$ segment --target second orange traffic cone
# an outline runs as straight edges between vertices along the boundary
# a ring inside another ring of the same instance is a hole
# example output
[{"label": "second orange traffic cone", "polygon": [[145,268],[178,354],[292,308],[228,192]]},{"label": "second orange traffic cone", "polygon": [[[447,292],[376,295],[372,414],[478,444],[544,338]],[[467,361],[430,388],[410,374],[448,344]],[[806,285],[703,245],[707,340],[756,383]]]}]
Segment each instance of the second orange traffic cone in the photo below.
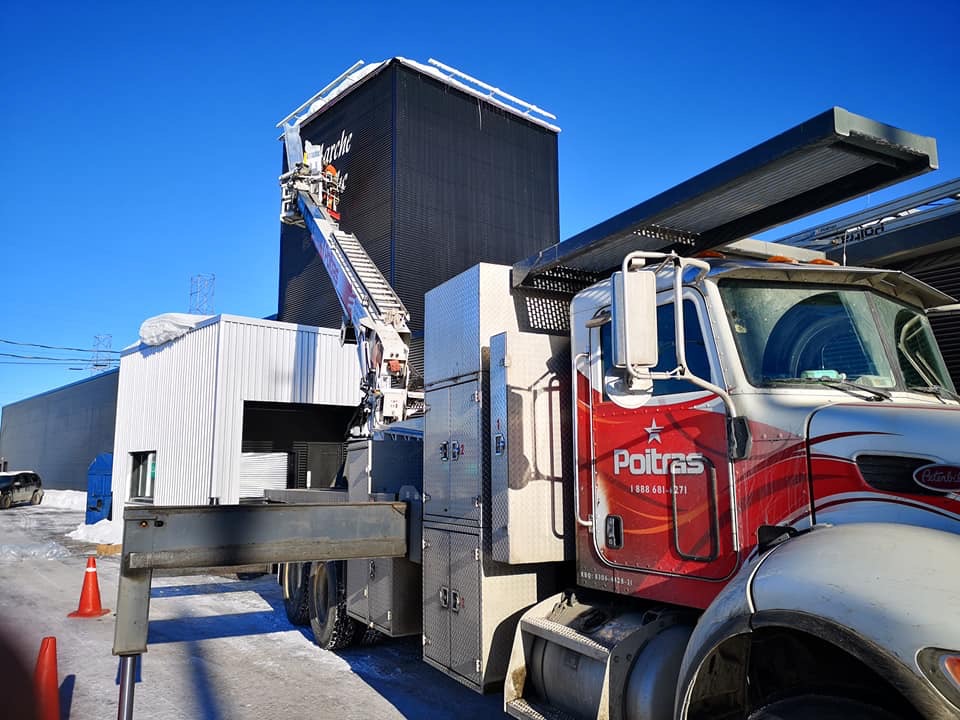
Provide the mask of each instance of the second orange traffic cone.
[{"label": "second orange traffic cone", "polygon": [[89,556],[87,563],[78,610],[68,614],[68,617],[99,617],[110,612],[110,609],[102,609],[96,569],[96,562],[95,557]]},{"label": "second orange traffic cone", "polygon": [[34,677],[34,690],[38,720],[61,720],[60,708],[56,637],[49,636],[43,638],[38,656]]}]

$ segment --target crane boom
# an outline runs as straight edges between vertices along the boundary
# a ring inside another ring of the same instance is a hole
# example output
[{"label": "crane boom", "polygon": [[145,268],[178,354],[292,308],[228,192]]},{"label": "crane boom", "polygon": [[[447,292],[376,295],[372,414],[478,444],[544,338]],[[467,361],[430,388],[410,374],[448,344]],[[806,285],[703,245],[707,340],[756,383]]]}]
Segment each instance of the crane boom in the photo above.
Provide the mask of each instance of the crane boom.
[{"label": "crane boom", "polygon": [[364,249],[356,235],[341,230],[335,218],[340,195],[336,176],[322,168],[312,166],[304,160],[298,124],[284,126],[284,140],[289,170],[280,177],[282,192],[281,222],[307,228],[333,285],[344,314],[345,323],[352,327],[356,339],[366,417],[370,431],[423,411],[423,394],[409,390],[409,346],[411,334],[407,324],[409,314],[401,300]]}]

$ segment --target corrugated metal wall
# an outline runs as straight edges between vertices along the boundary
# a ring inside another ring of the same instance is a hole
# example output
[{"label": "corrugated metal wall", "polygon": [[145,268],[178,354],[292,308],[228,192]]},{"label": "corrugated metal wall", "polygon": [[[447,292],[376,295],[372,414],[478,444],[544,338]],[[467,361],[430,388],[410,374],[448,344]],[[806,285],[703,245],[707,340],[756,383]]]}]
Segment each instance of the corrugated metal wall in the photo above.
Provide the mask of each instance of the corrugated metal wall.
[{"label": "corrugated metal wall", "polygon": [[338,331],[231,317],[222,322],[218,387],[216,402],[215,454],[214,459],[215,494],[223,502],[235,502],[239,488],[239,465],[242,443],[243,401],[303,403],[345,406],[355,406],[360,400],[358,363],[354,346],[340,347]]},{"label": "corrugated metal wall", "polygon": [[4,406],[0,423],[0,456],[6,460],[10,470],[33,469],[40,475],[45,487],[52,489],[86,490],[88,466],[99,453],[112,451],[117,403],[118,373],[115,369],[54,390]]},{"label": "corrugated metal wall", "polygon": [[511,264],[559,241],[557,133],[406,67],[397,66],[395,172],[394,286],[412,314],[411,327],[415,332],[424,328],[424,293],[479,262]]},{"label": "corrugated metal wall", "polygon": [[210,494],[217,350],[221,323],[212,321],[162,346],[147,347],[121,357],[113,470],[113,508],[122,508],[130,495],[131,453],[157,451],[154,496],[156,504],[205,504]]},{"label": "corrugated metal wall", "polygon": [[244,401],[307,403],[348,406],[359,403],[359,375],[353,346],[340,347],[338,333],[310,327],[224,315],[177,339],[157,348],[145,348],[122,357],[118,398],[113,481],[115,506],[121,506],[129,496],[131,453],[155,450],[158,454],[154,501],[158,505],[205,504],[212,495],[224,503],[236,503],[239,498]]}]

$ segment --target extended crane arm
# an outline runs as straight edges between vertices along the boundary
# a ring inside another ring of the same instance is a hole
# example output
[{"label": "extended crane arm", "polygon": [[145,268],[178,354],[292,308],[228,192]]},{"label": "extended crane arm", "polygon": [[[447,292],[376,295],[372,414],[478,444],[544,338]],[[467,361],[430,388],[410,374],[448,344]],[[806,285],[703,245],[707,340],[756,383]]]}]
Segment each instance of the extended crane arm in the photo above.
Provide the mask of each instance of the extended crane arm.
[{"label": "extended crane arm", "polygon": [[403,419],[423,409],[423,394],[409,391],[409,314],[400,299],[353,234],[342,231],[335,220],[339,197],[339,187],[336,176],[324,168],[313,167],[304,160],[298,125],[287,125],[284,129],[284,140],[289,170],[279,178],[282,189],[281,222],[303,226],[308,230],[338,297],[347,323],[353,327],[356,338],[368,424],[370,429]]}]

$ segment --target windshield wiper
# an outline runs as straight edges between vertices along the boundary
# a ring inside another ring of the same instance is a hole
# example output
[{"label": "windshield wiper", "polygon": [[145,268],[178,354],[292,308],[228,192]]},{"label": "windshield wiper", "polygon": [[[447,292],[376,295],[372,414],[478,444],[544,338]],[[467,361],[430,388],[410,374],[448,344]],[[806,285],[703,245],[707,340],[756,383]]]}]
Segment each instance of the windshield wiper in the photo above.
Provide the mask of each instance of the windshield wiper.
[{"label": "windshield wiper", "polygon": [[925,386],[908,386],[908,390],[921,393],[936,395],[940,400],[951,399],[960,403],[960,395],[942,386],[936,385],[929,385]]},{"label": "windshield wiper", "polygon": [[[764,380],[768,384],[824,385],[837,390],[845,392],[859,398],[869,401],[876,401],[889,400],[892,396],[886,391],[878,388],[868,387],[849,381],[833,378],[769,378]],[[868,393],[866,398],[856,392],[857,391]]]}]

